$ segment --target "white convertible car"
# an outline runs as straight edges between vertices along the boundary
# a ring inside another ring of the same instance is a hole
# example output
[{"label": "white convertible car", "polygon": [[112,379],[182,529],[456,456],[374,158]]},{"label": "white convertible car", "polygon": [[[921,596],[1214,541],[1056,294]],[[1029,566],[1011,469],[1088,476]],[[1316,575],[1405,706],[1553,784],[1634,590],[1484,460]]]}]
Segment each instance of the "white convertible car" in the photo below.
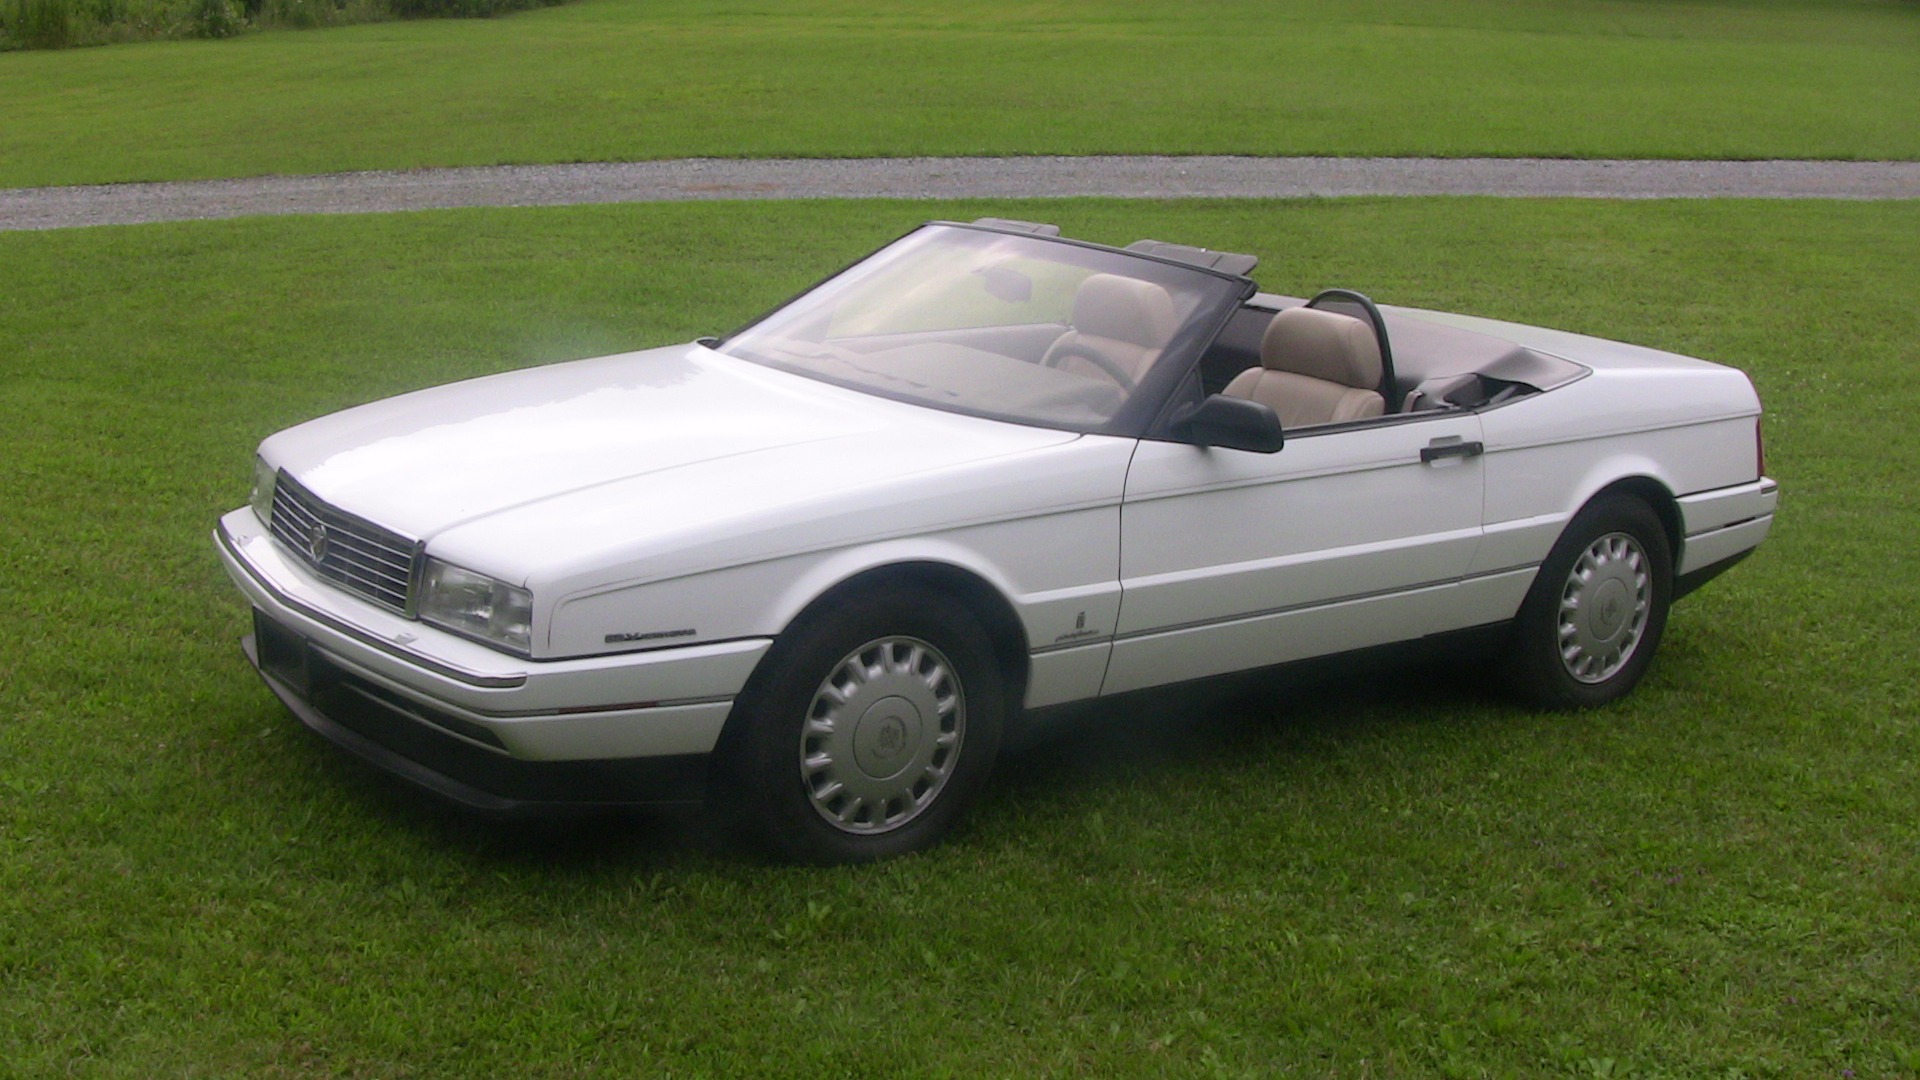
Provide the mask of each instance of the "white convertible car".
[{"label": "white convertible car", "polygon": [[1049,706],[1404,642],[1488,642],[1513,687],[1542,707],[1595,706],[1630,691],[1654,656],[1670,603],[1745,556],[1768,534],[1778,495],[1764,472],[1758,396],[1742,372],[1695,359],[1553,330],[1387,306],[1339,289],[1306,301],[1256,292],[1252,257],[1144,240],[1122,249],[1065,239],[1051,226],[994,219],[920,227],[729,337],[503,374],[376,402],[279,432],[260,445],[252,502],[219,522],[217,549],[255,611],[247,652],[271,688],[306,726],[380,767],[469,807],[496,812],[711,800],[780,856],[811,861],[862,861],[926,847],[946,831],[983,784],[1008,724]]}]

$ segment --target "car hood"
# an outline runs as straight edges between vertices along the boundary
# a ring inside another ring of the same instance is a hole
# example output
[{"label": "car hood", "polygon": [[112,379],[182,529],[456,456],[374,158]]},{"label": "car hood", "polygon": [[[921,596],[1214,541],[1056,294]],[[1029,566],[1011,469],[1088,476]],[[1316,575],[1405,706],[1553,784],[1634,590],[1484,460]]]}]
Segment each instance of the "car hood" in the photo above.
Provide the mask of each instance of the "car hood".
[{"label": "car hood", "polygon": [[544,542],[566,546],[570,511],[583,502],[648,503],[663,524],[691,509],[729,514],[786,497],[796,482],[817,491],[881,484],[898,477],[1075,440],[1078,435],[955,415],[860,393],[727,357],[697,345],[672,347],[513,372],[407,394],[326,416],[279,433],[262,445],[262,454],[327,503],[429,544],[450,531],[472,536],[477,525],[510,517],[522,543],[550,531]]}]

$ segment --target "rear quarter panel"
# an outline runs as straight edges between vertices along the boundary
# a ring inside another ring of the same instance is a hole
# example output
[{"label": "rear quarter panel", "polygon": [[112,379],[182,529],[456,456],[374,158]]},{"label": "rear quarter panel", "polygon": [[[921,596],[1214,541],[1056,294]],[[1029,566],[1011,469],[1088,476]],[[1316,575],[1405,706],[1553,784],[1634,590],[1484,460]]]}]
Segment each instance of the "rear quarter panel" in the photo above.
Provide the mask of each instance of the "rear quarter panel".
[{"label": "rear quarter panel", "polygon": [[1486,446],[1486,533],[1476,559],[1476,571],[1484,572],[1540,563],[1573,515],[1598,492],[1619,481],[1640,476],[1654,480],[1676,497],[1752,482],[1758,477],[1754,424],[1761,408],[1749,380],[1736,370],[1674,356],[1670,365],[1631,363],[1610,367],[1601,356],[1589,376],[1569,386],[1488,410],[1483,416]]}]

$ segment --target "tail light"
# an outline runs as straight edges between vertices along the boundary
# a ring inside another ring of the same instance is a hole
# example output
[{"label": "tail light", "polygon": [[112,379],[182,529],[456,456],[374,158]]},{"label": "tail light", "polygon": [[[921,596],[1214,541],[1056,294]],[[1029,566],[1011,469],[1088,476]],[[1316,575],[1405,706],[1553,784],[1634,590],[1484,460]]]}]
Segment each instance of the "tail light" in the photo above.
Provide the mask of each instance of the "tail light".
[{"label": "tail light", "polygon": [[1762,418],[1756,416],[1755,429],[1756,459],[1756,479],[1766,476],[1766,465]]}]

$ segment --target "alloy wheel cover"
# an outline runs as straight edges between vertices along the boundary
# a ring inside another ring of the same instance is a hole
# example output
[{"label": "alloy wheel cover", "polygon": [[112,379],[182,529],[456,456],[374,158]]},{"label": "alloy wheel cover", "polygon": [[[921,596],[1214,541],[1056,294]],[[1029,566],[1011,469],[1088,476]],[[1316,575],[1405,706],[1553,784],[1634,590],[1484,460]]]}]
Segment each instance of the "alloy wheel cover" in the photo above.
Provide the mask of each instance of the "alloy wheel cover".
[{"label": "alloy wheel cover", "polygon": [[1558,652],[1568,674],[1578,682],[1594,685],[1612,678],[1631,660],[1643,639],[1652,607],[1653,589],[1650,561],[1638,541],[1628,533],[1616,532],[1597,537],[1577,558],[1563,586],[1558,613]]},{"label": "alloy wheel cover", "polygon": [[873,835],[898,830],[932,806],[953,776],[965,735],[965,695],[957,672],[948,658],[932,645],[918,638],[897,635],[879,638],[858,647],[836,663],[810,698],[799,741],[800,775],[811,805],[829,825],[848,834]]}]

